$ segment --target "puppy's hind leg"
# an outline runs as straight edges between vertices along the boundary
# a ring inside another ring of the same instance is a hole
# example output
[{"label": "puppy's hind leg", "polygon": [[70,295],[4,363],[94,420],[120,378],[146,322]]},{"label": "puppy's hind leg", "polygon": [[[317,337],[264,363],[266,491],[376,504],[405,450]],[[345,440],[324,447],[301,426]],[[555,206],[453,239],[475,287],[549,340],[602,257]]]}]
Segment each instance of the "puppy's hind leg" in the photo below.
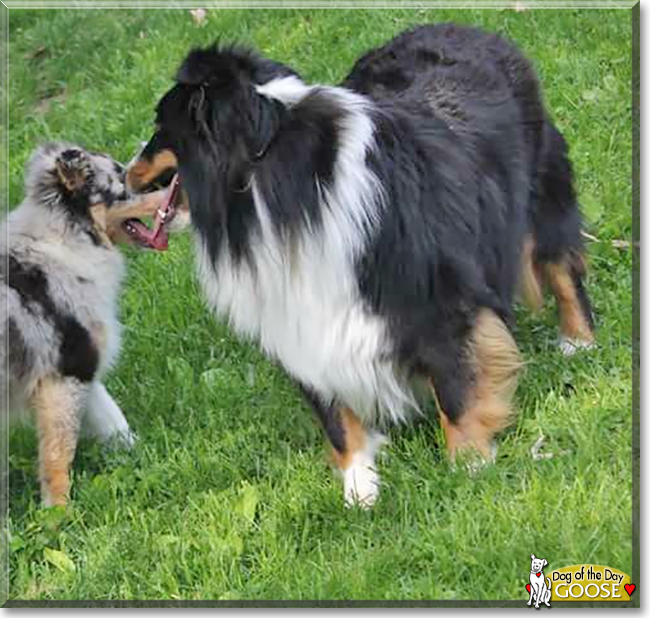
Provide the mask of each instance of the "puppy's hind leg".
[{"label": "puppy's hind leg", "polygon": [[135,443],[135,435],[130,429],[128,423],[119,407],[101,382],[92,382],[87,408],[82,427],[84,435],[97,438],[105,442],[116,438],[123,445],[130,448]]},{"label": "puppy's hind leg", "polygon": [[40,381],[32,397],[32,404],[36,411],[39,440],[39,459],[42,503],[47,507],[66,504],[70,487],[69,471],[76,449],[82,411],[87,399],[88,386],[73,378],[50,377]]}]

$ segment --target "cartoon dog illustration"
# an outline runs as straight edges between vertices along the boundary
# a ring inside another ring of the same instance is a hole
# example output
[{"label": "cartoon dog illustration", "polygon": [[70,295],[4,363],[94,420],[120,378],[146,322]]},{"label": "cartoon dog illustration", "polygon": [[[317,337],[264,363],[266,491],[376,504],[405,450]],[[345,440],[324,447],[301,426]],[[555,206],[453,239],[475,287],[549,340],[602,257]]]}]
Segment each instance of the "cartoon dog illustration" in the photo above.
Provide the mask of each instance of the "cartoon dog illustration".
[{"label": "cartoon dog illustration", "polygon": [[531,554],[531,569],[529,578],[530,584],[530,597],[527,605],[530,606],[534,597],[535,603],[535,608],[538,609],[541,601],[548,607],[550,607],[551,591],[551,580],[543,575],[543,567],[548,564],[547,559],[537,559],[534,554]]}]

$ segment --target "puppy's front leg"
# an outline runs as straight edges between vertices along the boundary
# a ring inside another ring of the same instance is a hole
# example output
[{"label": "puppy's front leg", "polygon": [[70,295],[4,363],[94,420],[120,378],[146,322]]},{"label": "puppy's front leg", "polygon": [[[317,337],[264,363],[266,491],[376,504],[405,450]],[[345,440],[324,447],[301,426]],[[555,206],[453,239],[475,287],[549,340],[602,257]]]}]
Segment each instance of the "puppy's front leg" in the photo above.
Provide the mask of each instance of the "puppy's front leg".
[{"label": "puppy's front leg", "polygon": [[107,441],[112,438],[118,438],[126,447],[131,447],[135,440],[135,435],[131,432],[128,423],[119,407],[101,382],[93,382],[91,387],[87,410],[83,420],[83,427],[84,435],[95,437],[103,441]]},{"label": "puppy's front leg", "polygon": [[69,472],[76,448],[82,411],[88,394],[88,386],[73,378],[49,377],[40,381],[32,397],[32,404],[36,411],[39,440],[39,463],[42,501],[45,507],[66,504],[70,487]]}]

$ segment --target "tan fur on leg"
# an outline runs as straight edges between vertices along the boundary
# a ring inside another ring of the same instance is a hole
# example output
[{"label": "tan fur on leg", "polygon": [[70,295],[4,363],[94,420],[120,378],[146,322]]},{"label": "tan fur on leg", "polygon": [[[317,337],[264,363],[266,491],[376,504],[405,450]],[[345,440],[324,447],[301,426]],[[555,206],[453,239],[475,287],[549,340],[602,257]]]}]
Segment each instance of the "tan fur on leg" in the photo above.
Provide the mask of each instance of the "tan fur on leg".
[{"label": "tan fur on leg", "polygon": [[350,408],[343,408],[341,411],[341,424],[343,428],[345,436],[345,444],[346,448],[344,452],[340,453],[335,449],[332,450],[332,457],[335,464],[339,469],[344,470],[350,466],[353,457],[356,452],[363,450],[367,440],[366,431],[360,420]]},{"label": "tan fur on leg", "polygon": [[68,497],[70,485],[69,474],[70,466],[74,457],[79,431],[81,413],[84,403],[87,388],[77,381],[69,378],[65,379],[52,377],[44,379],[40,382],[32,398],[32,404],[36,411],[39,440],[40,479],[42,499],[45,506],[65,505]]},{"label": "tan fur on leg", "polygon": [[532,236],[528,235],[525,240],[522,250],[522,255],[520,276],[519,283],[519,293],[522,299],[532,312],[536,312],[540,310],[543,305],[543,299],[542,284],[539,269],[534,260],[535,242]]},{"label": "tan fur on leg", "polygon": [[490,310],[484,309],[479,313],[474,330],[470,351],[475,372],[473,384],[469,392],[465,409],[456,422],[452,422],[440,407],[441,424],[445,433],[450,458],[454,460],[457,450],[468,448],[477,450],[482,458],[488,460],[493,456],[493,437],[510,423],[512,415],[511,401],[516,387],[517,375],[523,363],[513,338],[503,321]]},{"label": "tan fur on leg", "polygon": [[558,263],[545,264],[545,272],[549,285],[557,301],[560,323],[560,329],[563,336],[570,340],[591,344],[594,340],[594,336],[588,321],[583,312],[572,276],[569,261],[571,260],[574,267],[584,270],[584,259],[580,256],[574,256],[573,259],[568,257]]}]

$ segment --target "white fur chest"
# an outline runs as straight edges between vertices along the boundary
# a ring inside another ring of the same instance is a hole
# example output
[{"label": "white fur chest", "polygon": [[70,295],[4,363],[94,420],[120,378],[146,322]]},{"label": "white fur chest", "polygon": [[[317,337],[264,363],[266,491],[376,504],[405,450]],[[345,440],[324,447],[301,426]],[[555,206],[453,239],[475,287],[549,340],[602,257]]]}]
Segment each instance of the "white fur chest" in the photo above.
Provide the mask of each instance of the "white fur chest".
[{"label": "white fur chest", "polygon": [[320,187],[320,225],[311,230],[305,222],[297,239],[279,238],[270,212],[253,174],[250,185],[260,229],[248,240],[253,268],[245,261],[234,265],[226,246],[213,265],[198,234],[198,256],[199,276],[209,302],[220,315],[225,316],[239,333],[257,339],[269,355],[279,360],[290,374],[319,393],[323,399],[334,399],[363,416],[401,421],[407,409],[417,407],[409,388],[397,374],[392,362],[391,345],[386,322],[365,306],[358,289],[355,264],[381,220],[384,194],[380,182],[367,165],[367,155],[376,145],[370,103],[356,94],[342,89],[308,87],[294,77],[284,77],[258,87],[258,92],[290,106],[311,93],[339,109],[336,159],[330,184]]},{"label": "white fur chest", "polygon": [[219,315],[226,317],[237,332],[259,341],[266,353],[279,360],[291,375],[315,390],[325,399],[333,399],[367,418],[401,421],[407,409],[415,407],[410,391],[395,373],[390,354],[390,343],[384,321],[367,310],[359,294],[354,268],[354,257],[364,244],[358,223],[337,209],[324,209],[323,227],[316,233],[305,232],[300,241],[290,248],[279,240],[271,226],[259,195],[256,199],[261,225],[261,235],[251,239],[252,259],[255,266],[253,273],[245,260],[235,265],[226,249],[213,267],[199,239],[198,246],[199,277],[208,300]]}]

